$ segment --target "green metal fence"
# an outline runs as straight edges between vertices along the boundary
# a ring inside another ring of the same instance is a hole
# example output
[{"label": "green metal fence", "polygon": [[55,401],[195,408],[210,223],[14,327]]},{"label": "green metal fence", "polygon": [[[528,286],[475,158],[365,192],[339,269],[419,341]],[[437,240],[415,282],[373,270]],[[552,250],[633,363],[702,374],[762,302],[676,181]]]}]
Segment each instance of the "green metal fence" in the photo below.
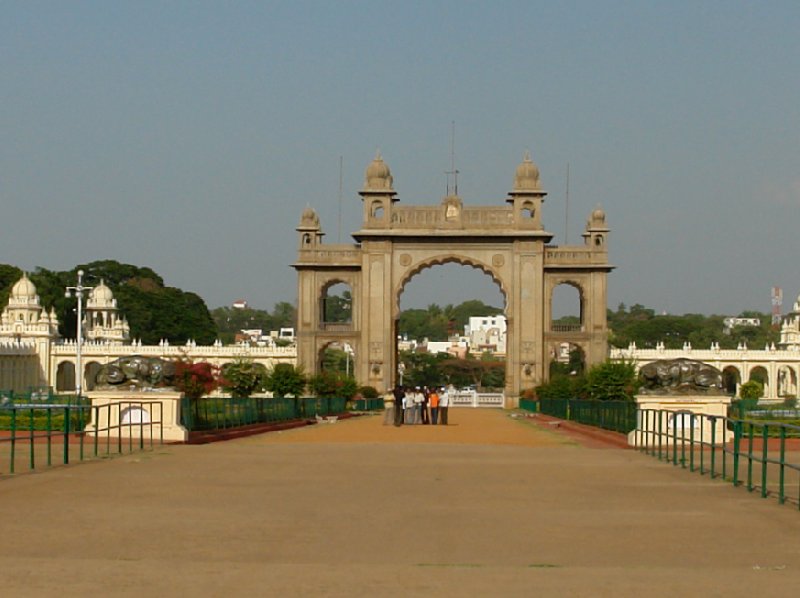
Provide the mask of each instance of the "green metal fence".
[{"label": "green metal fence", "polygon": [[534,399],[519,398],[519,408],[528,411],[535,413],[539,412],[540,408],[539,401]]},{"label": "green metal fence", "polygon": [[[58,404],[53,402],[30,404],[17,403],[0,407],[0,475],[36,470],[46,467],[150,449],[163,442],[162,432],[163,404],[159,401],[128,401],[93,407],[72,398],[74,402]],[[126,418],[125,413],[130,414],[132,408],[141,413],[146,409],[148,417]],[[94,429],[88,434],[85,430],[90,421],[95,423]]]},{"label": "green metal fence", "polygon": [[643,452],[661,460],[703,475],[728,481],[735,486],[744,486],[749,492],[759,492],[761,497],[775,496],[780,503],[791,502],[800,506],[800,424],[751,418],[743,419],[697,414],[686,411],[640,409],[632,402],[574,400],[570,399],[544,399],[539,401],[520,400],[520,408],[586,424],[626,433],[633,431],[634,444]]},{"label": "green metal fence", "polygon": [[384,402],[383,398],[372,398],[370,399],[356,399],[352,401],[352,411],[379,411],[384,409]]},{"label": "green metal fence", "polygon": [[572,421],[618,432],[625,433],[629,432],[636,427],[636,404],[629,401],[602,401],[582,399],[543,399],[536,401],[520,399],[520,408]]},{"label": "green metal fence", "polygon": [[221,430],[261,423],[268,423],[328,416],[346,412],[346,398],[276,398],[254,397],[241,398],[209,397],[194,399],[184,397],[181,401],[181,424],[189,431],[204,431]]},{"label": "green metal fence", "polygon": [[746,420],[690,413],[659,410],[639,410],[639,426],[633,437],[640,450],[661,460],[701,474],[731,482],[735,486],[744,486],[750,492],[759,492],[761,497],[775,496],[780,503],[791,502],[800,506],[800,426],[776,421]]}]

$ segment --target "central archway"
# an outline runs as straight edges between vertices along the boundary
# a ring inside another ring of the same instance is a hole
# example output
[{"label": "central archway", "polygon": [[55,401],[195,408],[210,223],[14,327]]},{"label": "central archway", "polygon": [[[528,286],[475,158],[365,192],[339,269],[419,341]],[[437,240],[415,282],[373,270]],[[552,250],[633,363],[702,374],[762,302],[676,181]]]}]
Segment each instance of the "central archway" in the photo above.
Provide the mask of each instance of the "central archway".
[{"label": "central archway", "polygon": [[[359,383],[386,390],[398,381],[398,363],[396,351],[396,324],[400,311],[399,299],[406,285],[417,273],[434,266],[453,263],[476,268],[487,274],[499,287],[504,298],[507,327],[506,406],[515,406],[521,390],[541,384],[548,378],[549,347],[566,343],[579,347],[588,367],[607,358],[606,306],[608,263],[606,214],[599,208],[592,211],[583,234],[584,244],[561,247],[550,245],[553,235],[543,228],[541,207],[546,193],[539,186],[539,170],[527,155],[517,168],[506,206],[468,207],[455,195],[446,196],[439,205],[399,206],[390,170],[379,155],[366,169],[364,188],[360,192],[363,203],[363,227],[352,235],[357,244],[324,244],[318,216],[311,207],[304,210],[298,229],[298,260],[292,265],[298,272],[298,361],[310,373],[315,373],[320,349],[333,341],[350,342],[356,349],[355,375]],[[352,323],[329,326],[320,315],[319,301],[333,281],[349,285],[352,290]],[[580,298],[580,321],[573,327],[553,326],[551,313],[554,288],[565,284],[576,288]]]},{"label": "central archway", "polygon": [[396,362],[406,384],[418,385],[467,387],[490,392],[503,391],[506,374],[506,332],[505,295],[495,275],[459,256],[444,256],[430,260],[409,271],[400,285],[396,299],[398,316],[395,320]]}]

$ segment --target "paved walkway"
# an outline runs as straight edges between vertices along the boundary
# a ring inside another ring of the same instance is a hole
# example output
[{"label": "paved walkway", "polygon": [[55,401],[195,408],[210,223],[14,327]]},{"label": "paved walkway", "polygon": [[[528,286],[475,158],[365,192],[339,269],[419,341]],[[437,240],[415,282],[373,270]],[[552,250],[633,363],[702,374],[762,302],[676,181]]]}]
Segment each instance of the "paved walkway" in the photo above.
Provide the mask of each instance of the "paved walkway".
[{"label": "paved walkway", "polygon": [[164,447],[151,453],[56,469],[0,482],[0,563],[4,596],[160,596],[164,595],[249,596],[697,596],[793,595],[800,587],[800,512],[659,462],[634,451],[585,447],[554,430],[540,428],[499,411],[454,410],[451,427],[382,427],[378,416],[361,418],[210,445]]}]

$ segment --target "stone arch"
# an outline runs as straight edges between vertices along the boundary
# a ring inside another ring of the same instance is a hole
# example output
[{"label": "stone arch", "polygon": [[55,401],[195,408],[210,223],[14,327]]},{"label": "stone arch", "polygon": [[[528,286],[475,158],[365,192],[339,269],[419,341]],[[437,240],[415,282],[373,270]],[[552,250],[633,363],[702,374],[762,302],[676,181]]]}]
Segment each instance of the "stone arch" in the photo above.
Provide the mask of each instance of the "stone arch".
[{"label": "stone arch", "polygon": [[548,359],[548,375],[549,379],[558,374],[565,375],[579,375],[585,370],[586,364],[586,350],[582,343],[575,343],[567,341],[554,341],[549,344]]},{"label": "stone arch", "polygon": [[508,292],[502,276],[492,267],[475,258],[461,254],[441,254],[424,259],[401,272],[399,280],[392,293],[393,305],[393,317],[395,318],[400,314],[399,302],[407,284],[418,274],[424,270],[440,265],[452,263],[480,270],[491,277],[493,281],[499,288],[504,300],[504,311],[508,311]]},{"label": "stone arch", "polygon": [[370,206],[370,217],[375,220],[379,220],[383,219],[385,213],[385,209],[384,202],[379,200],[374,200]]},{"label": "stone arch", "polygon": [[748,380],[755,380],[759,382],[763,385],[763,397],[770,397],[770,387],[769,370],[764,366],[758,365],[751,368],[748,375]]},{"label": "stone arch", "polygon": [[95,384],[96,375],[102,366],[99,362],[95,361],[89,361],[84,367],[84,377],[85,383],[84,388],[88,391],[94,390]]},{"label": "stone arch", "polygon": [[[552,332],[579,332],[583,330],[585,319],[585,295],[584,286],[582,283],[571,278],[553,279],[548,298],[549,312],[549,330]],[[554,306],[557,294],[567,289],[573,289],[577,295],[578,310],[576,314],[569,314],[575,316],[579,321],[575,323],[557,324],[553,323],[557,318],[554,317],[555,311]]]},{"label": "stone arch", "polygon": [[723,388],[726,393],[734,396],[738,394],[738,388],[741,383],[741,372],[736,366],[728,365],[722,369],[722,382]]},{"label": "stone arch", "polygon": [[778,391],[778,396],[783,398],[790,397],[797,397],[798,391],[798,377],[796,369],[792,366],[783,364],[778,367],[777,375]]},{"label": "stone arch", "polygon": [[[346,375],[355,376],[355,360],[357,356],[354,341],[346,339],[336,339],[323,343],[320,347],[317,355],[318,371],[326,371],[330,370],[346,374]],[[331,349],[341,351],[344,355],[345,360],[344,365],[340,364],[325,364],[325,353]]]},{"label": "stone arch", "polygon": [[[353,307],[354,297],[352,282],[340,277],[332,277],[320,285],[318,293],[318,301],[319,311],[318,320],[322,328],[340,327],[347,324],[352,324],[353,318]],[[339,295],[329,295],[329,291],[333,288],[340,285],[346,287],[342,291],[342,299],[345,292],[349,293],[350,301],[350,305],[345,309],[344,313],[334,313],[334,306],[331,304],[333,297],[339,297]]]},{"label": "stone arch", "polygon": [[[574,343],[583,349],[588,367],[607,358],[607,274],[614,268],[608,263],[607,244],[584,241],[580,245],[552,246],[553,235],[544,229],[541,211],[546,192],[540,186],[539,170],[528,155],[516,169],[512,187],[503,205],[471,206],[453,193],[434,205],[404,205],[398,199],[390,169],[380,155],[366,169],[364,186],[359,192],[363,206],[361,228],[352,234],[354,244],[324,243],[321,223],[304,215],[296,230],[301,234],[313,231],[315,242],[308,247],[301,243],[293,266],[298,273],[298,362],[310,374],[316,373],[318,351],[327,341],[348,339],[356,342],[356,370],[358,383],[373,385],[381,392],[398,381],[397,326],[401,297],[407,284],[418,272],[436,265],[454,263],[479,269],[491,277],[503,294],[506,319],[506,406],[515,406],[520,391],[547,381],[547,350],[553,341]],[[571,332],[554,332],[548,329],[553,282],[570,282],[580,289],[582,329]],[[320,298],[325,285],[336,279],[351,285],[353,301],[352,325],[333,329],[320,325]],[[593,213],[582,236],[587,239],[609,234],[604,214]],[[381,219],[375,218],[378,204],[384,209]]]},{"label": "stone arch", "polygon": [[56,391],[72,391],[76,390],[76,365],[71,361],[63,361],[58,364],[56,372]]}]

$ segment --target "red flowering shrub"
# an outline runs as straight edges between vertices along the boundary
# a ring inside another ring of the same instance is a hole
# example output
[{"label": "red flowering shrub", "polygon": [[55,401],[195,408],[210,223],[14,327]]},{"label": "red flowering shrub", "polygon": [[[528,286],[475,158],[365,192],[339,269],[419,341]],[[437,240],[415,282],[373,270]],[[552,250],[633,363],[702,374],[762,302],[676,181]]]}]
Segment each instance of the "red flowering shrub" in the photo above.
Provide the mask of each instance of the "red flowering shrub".
[{"label": "red flowering shrub", "polygon": [[185,397],[196,399],[208,394],[218,387],[219,383],[219,368],[207,362],[202,362],[194,363],[184,360],[179,360],[175,362],[175,381],[174,385],[176,389],[184,393]]}]

